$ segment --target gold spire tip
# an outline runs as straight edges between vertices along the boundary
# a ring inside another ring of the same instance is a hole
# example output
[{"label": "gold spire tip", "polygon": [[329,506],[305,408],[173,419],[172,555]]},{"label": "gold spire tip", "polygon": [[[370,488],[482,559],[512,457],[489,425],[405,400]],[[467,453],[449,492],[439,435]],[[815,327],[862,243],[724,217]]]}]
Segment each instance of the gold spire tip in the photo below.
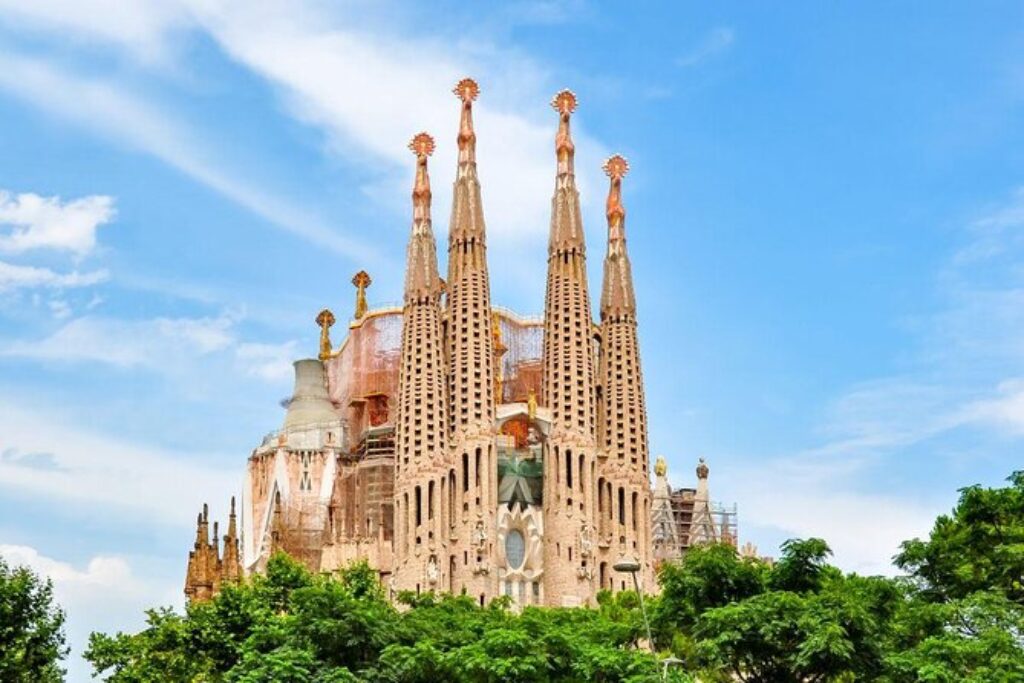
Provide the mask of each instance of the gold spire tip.
[{"label": "gold spire tip", "polygon": [[453,93],[464,103],[472,102],[477,99],[480,91],[479,85],[474,79],[466,77],[460,80],[453,89]]},{"label": "gold spire tip", "polygon": [[576,109],[578,103],[576,95],[570,89],[563,89],[555,95],[551,102],[551,106],[562,115],[572,114]]},{"label": "gold spire tip", "polygon": [[609,157],[604,163],[602,167],[607,176],[615,180],[623,178],[628,172],[630,167],[626,158],[618,154]]},{"label": "gold spire tip", "polygon": [[429,156],[435,151],[435,143],[433,137],[425,132],[420,132],[413,137],[408,146],[411,151],[418,157]]},{"label": "gold spire tip", "polygon": [[336,321],[334,314],[330,310],[325,308],[316,316],[315,323],[322,328],[328,328],[334,325]]}]

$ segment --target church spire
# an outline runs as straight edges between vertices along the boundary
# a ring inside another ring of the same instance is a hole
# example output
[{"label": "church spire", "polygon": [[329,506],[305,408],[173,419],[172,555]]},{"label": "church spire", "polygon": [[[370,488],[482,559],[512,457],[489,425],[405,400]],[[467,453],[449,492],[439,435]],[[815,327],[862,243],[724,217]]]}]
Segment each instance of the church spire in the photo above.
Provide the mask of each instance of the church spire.
[{"label": "church spire", "polygon": [[[556,94],[551,103],[559,116],[559,124],[555,139],[555,147],[557,166],[555,195],[553,199],[551,227],[549,241],[549,257],[556,252],[577,252],[582,256],[585,250],[585,240],[580,212],[578,191],[575,184],[574,165],[575,146],[571,136],[570,119],[577,106],[577,98],[573,92],[566,89]],[[585,272],[579,269],[574,276],[585,278]],[[584,263],[582,257],[577,265]]]},{"label": "church spire", "polygon": [[468,170],[470,165],[475,165],[476,141],[476,136],[473,125],[472,110],[472,104],[479,94],[479,85],[471,78],[463,78],[454,86],[453,93],[462,101],[459,132],[457,140],[459,152],[459,174],[461,175],[464,169]]},{"label": "church spire", "polygon": [[436,298],[440,293],[441,289],[437,266],[436,247],[431,224],[431,201],[432,197],[427,162],[435,147],[434,139],[424,131],[414,136],[408,147],[416,156],[416,175],[412,194],[413,206],[413,218],[412,231],[407,254],[407,269],[405,287],[405,297],[407,302],[411,299]]},{"label": "church spire", "polygon": [[[587,282],[585,244],[579,197],[574,178],[574,145],[571,137],[570,118],[576,107],[576,96],[564,89],[553,98],[552,105],[560,116],[555,145],[557,165],[555,191],[552,199],[542,357],[542,404],[551,410],[551,431],[544,456],[545,586],[551,604],[581,602],[591,599],[595,589],[592,539],[596,492],[594,477],[596,458],[593,320]],[[577,555],[573,556],[571,548],[577,548]]]},{"label": "church spire", "polygon": [[[410,591],[426,584],[425,575],[429,574],[425,547],[433,553],[442,541],[439,507],[447,502],[438,494],[448,456],[447,384],[445,374],[440,302],[443,285],[438,273],[435,241],[431,225],[431,191],[427,163],[434,149],[434,140],[426,133],[418,133],[408,146],[416,156],[416,174],[412,196],[413,222],[408,246],[398,387],[398,411],[395,433],[395,516],[397,531],[394,549],[396,586]],[[433,571],[438,571],[436,558]]]},{"label": "church spire", "polygon": [[[454,503],[463,513],[457,522],[465,535],[471,534],[478,519],[488,528],[493,528],[497,499],[496,465],[493,460],[495,412],[495,366],[491,303],[486,252],[486,232],[476,160],[476,134],[473,126],[472,107],[480,88],[472,78],[462,78],[453,90],[462,104],[457,141],[459,152],[449,229],[447,295],[447,356],[450,441],[455,466],[465,463],[467,485],[457,488]],[[478,567],[491,561],[478,550],[478,562],[471,566],[459,561],[453,568],[452,586],[473,595],[493,592],[493,579]]]},{"label": "church spire", "polygon": [[570,124],[570,118],[577,105],[576,95],[568,89],[564,89],[555,95],[550,105],[559,113],[559,125],[555,141],[556,154],[558,165],[556,174],[560,177],[574,175],[574,154],[575,150],[571,135]]},{"label": "church spire", "polygon": [[622,178],[628,173],[629,165],[625,158],[620,155],[614,155],[605,162],[603,168],[611,180],[606,205],[606,214],[608,225],[608,243],[605,261],[600,314],[602,320],[611,317],[619,318],[635,316],[636,308],[630,261],[626,250],[625,227],[626,212],[622,202],[621,192]]},{"label": "church spire", "polygon": [[[629,167],[624,157],[615,154],[607,160],[603,167],[610,180],[606,206],[608,229],[607,251],[604,261],[601,303],[601,342],[598,369],[598,380],[601,391],[599,433],[606,460],[601,469],[603,474],[618,490],[619,500],[629,500],[628,509],[618,517],[619,523],[612,536],[624,540],[627,547],[635,548],[644,557],[651,557],[651,499],[648,463],[648,441],[644,386],[641,368],[637,330],[635,298],[625,236],[625,210],[622,200],[622,181]],[[646,582],[654,580],[653,566],[647,563],[642,570]]]}]

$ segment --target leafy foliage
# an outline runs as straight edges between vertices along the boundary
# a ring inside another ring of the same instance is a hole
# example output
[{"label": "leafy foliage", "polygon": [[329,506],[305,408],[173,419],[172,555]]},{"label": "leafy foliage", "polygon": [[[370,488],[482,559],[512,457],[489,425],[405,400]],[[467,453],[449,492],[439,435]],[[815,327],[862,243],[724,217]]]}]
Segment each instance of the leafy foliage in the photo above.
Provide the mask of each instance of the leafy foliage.
[{"label": "leafy foliage", "polygon": [[51,581],[43,580],[26,567],[10,567],[0,556],[0,681],[15,683],[44,683],[63,680],[64,671],[58,663],[67,653],[63,629],[64,615],[61,609],[54,604]]},{"label": "leafy foliage", "polygon": [[466,596],[402,594],[398,608],[387,601],[373,570],[361,563],[332,576],[315,576],[284,555],[271,558],[266,574],[224,589],[213,601],[190,606],[183,616],[166,609],[148,612],[148,627],[137,634],[92,635],[87,656],[98,673],[114,683],[153,681],[369,683],[471,683],[579,681],[643,683],[666,677],[675,682],[823,683],[1004,682],[1024,681],[1024,606],[1020,588],[1024,534],[1024,475],[1017,473],[1006,489],[967,488],[952,515],[940,517],[929,539],[907,542],[896,562],[908,575],[895,579],[845,574],[829,563],[831,551],[823,539],[789,540],[776,563],[740,557],[731,546],[713,545],[691,549],[682,561],[661,567],[659,596],[647,596],[657,654],[649,653],[637,594],[600,592],[596,609],[526,608],[517,614],[506,597],[482,607]]},{"label": "leafy foliage", "polygon": [[1024,605],[1024,471],[1017,471],[1008,478],[1012,486],[992,489],[975,486],[962,489],[960,499],[951,516],[942,515],[938,518],[927,542],[917,539],[905,542],[895,562],[919,581],[922,597],[937,601],[965,598],[978,591],[996,590],[1018,605]]}]

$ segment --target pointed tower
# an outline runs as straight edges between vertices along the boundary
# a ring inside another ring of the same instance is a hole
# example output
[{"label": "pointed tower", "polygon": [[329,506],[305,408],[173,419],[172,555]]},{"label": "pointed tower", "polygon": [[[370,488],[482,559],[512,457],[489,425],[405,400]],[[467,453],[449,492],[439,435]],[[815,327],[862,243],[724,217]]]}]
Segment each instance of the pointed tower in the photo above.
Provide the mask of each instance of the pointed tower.
[{"label": "pointed tower", "polygon": [[[601,301],[601,349],[599,361],[599,380],[601,391],[599,430],[604,457],[599,467],[599,486],[605,489],[601,498],[608,520],[602,527],[608,547],[608,559],[613,563],[623,559],[636,559],[641,565],[641,577],[649,590],[655,589],[651,542],[650,487],[648,463],[647,422],[643,382],[638,345],[635,297],[625,235],[625,210],[622,202],[621,183],[629,168],[625,158],[616,154],[607,160],[603,167],[610,180],[606,209],[608,232]],[[621,588],[621,580],[606,587]]]},{"label": "pointed tower", "polygon": [[689,537],[689,547],[721,541],[720,530],[716,524],[710,500],[708,484],[709,469],[703,458],[699,458],[696,473],[698,480],[694,501]]},{"label": "pointed tower", "polygon": [[488,537],[487,542],[473,544],[473,562],[457,561],[450,565],[453,592],[466,592],[474,597],[494,595],[494,581],[490,571],[497,503],[497,470],[494,435],[495,405],[502,398],[495,396],[491,301],[486,253],[486,233],[475,154],[476,136],[473,125],[472,106],[479,93],[478,84],[465,77],[453,89],[462,104],[457,142],[459,151],[449,232],[447,295],[448,389],[452,457],[447,486],[451,489],[453,514],[444,532],[459,539],[462,545],[481,524]]},{"label": "pointed tower", "polygon": [[659,456],[656,461],[655,468],[656,479],[652,499],[651,517],[652,535],[652,553],[655,563],[659,563],[669,560],[677,559],[680,554],[680,541],[679,526],[674,513],[672,503],[672,492],[667,480],[667,464],[664,456]]},{"label": "pointed tower", "polygon": [[447,436],[449,431],[440,302],[442,285],[438,272],[435,241],[431,225],[431,194],[427,163],[434,149],[434,141],[427,133],[420,133],[413,138],[410,147],[417,159],[413,198],[413,223],[408,249],[404,297],[398,411],[396,430],[396,473],[395,492],[396,528],[394,581],[397,590],[423,591],[449,589],[447,545],[442,535],[445,496],[442,488],[448,476]]},{"label": "pointed tower", "polygon": [[570,117],[576,107],[576,96],[570,91],[564,90],[555,96],[552,105],[559,114],[559,126],[555,141],[557,172],[550,227],[544,324],[542,394],[540,403],[549,408],[552,416],[552,429],[547,444],[544,469],[545,595],[549,604],[562,605],[583,604],[595,594],[593,545],[594,523],[594,473],[596,461],[593,328],[587,280],[584,234],[574,173],[574,147],[570,130]]},{"label": "pointed tower", "polygon": [[219,586],[219,571],[218,544],[215,531],[212,545],[209,534],[209,525],[208,506],[204,503],[202,512],[197,516],[197,526],[196,537],[193,550],[189,552],[184,593],[189,602],[199,602],[211,599],[216,593]]},{"label": "pointed tower", "polygon": [[236,513],[235,496],[231,497],[228,529],[224,539],[223,557],[221,563],[221,582],[238,582],[242,577],[242,572]]}]

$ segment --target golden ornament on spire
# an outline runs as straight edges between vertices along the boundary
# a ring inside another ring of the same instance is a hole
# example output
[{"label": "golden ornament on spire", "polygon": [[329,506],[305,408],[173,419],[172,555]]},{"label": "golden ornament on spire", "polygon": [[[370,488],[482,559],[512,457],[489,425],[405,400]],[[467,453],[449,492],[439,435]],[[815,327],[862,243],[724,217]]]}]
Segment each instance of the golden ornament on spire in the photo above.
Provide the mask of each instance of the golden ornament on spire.
[{"label": "golden ornament on spire", "polygon": [[558,162],[558,176],[573,174],[574,144],[571,137],[569,120],[571,115],[575,110],[577,105],[577,98],[572,91],[565,89],[556,94],[550,104],[559,114],[559,126],[555,142],[556,154]]},{"label": "golden ornament on spire", "polygon": [[360,320],[366,313],[368,309],[366,297],[366,288],[372,284],[372,280],[365,270],[361,270],[353,276],[351,282],[356,288],[356,298],[354,316],[354,320]]},{"label": "golden ornament on spire", "polygon": [[467,103],[474,101],[478,97],[480,90],[479,86],[475,80],[467,77],[460,80],[453,89],[453,93],[458,96],[462,102]]},{"label": "golden ornament on spire", "polygon": [[537,405],[538,407],[536,394],[533,390],[529,390],[527,405],[528,411],[528,416],[530,420],[536,419]]},{"label": "golden ornament on spire", "polygon": [[417,166],[416,175],[412,197],[413,201],[413,215],[414,221],[429,221],[430,217],[431,191],[427,163],[427,159],[433,152],[435,148],[434,138],[425,132],[421,132],[414,136],[409,145],[409,149],[417,156]]},{"label": "golden ornament on spire", "polygon": [[408,146],[411,151],[418,157],[429,156],[435,151],[435,143],[432,136],[425,132],[420,132],[413,137]]},{"label": "golden ornament on spire", "polygon": [[335,317],[331,311],[325,308],[317,315],[315,322],[321,327],[319,359],[322,361],[329,359],[332,355],[332,346],[329,335],[329,328],[336,322]]},{"label": "golden ornament on spire", "polygon": [[459,132],[457,140],[459,152],[459,163],[460,167],[470,163],[475,163],[475,153],[476,137],[472,117],[472,103],[479,94],[479,86],[472,78],[464,78],[458,82],[453,90],[454,94],[462,101]]},{"label": "golden ornament on spire", "polygon": [[655,472],[656,476],[660,477],[664,477],[667,472],[667,464],[664,456],[660,455],[656,458],[655,468]]},{"label": "golden ornament on spire", "polygon": [[610,239],[622,239],[621,227],[625,217],[625,211],[621,198],[621,180],[628,173],[629,167],[628,161],[621,155],[616,154],[608,158],[602,167],[606,174],[610,179],[610,185],[606,205],[606,214],[610,231]]}]

